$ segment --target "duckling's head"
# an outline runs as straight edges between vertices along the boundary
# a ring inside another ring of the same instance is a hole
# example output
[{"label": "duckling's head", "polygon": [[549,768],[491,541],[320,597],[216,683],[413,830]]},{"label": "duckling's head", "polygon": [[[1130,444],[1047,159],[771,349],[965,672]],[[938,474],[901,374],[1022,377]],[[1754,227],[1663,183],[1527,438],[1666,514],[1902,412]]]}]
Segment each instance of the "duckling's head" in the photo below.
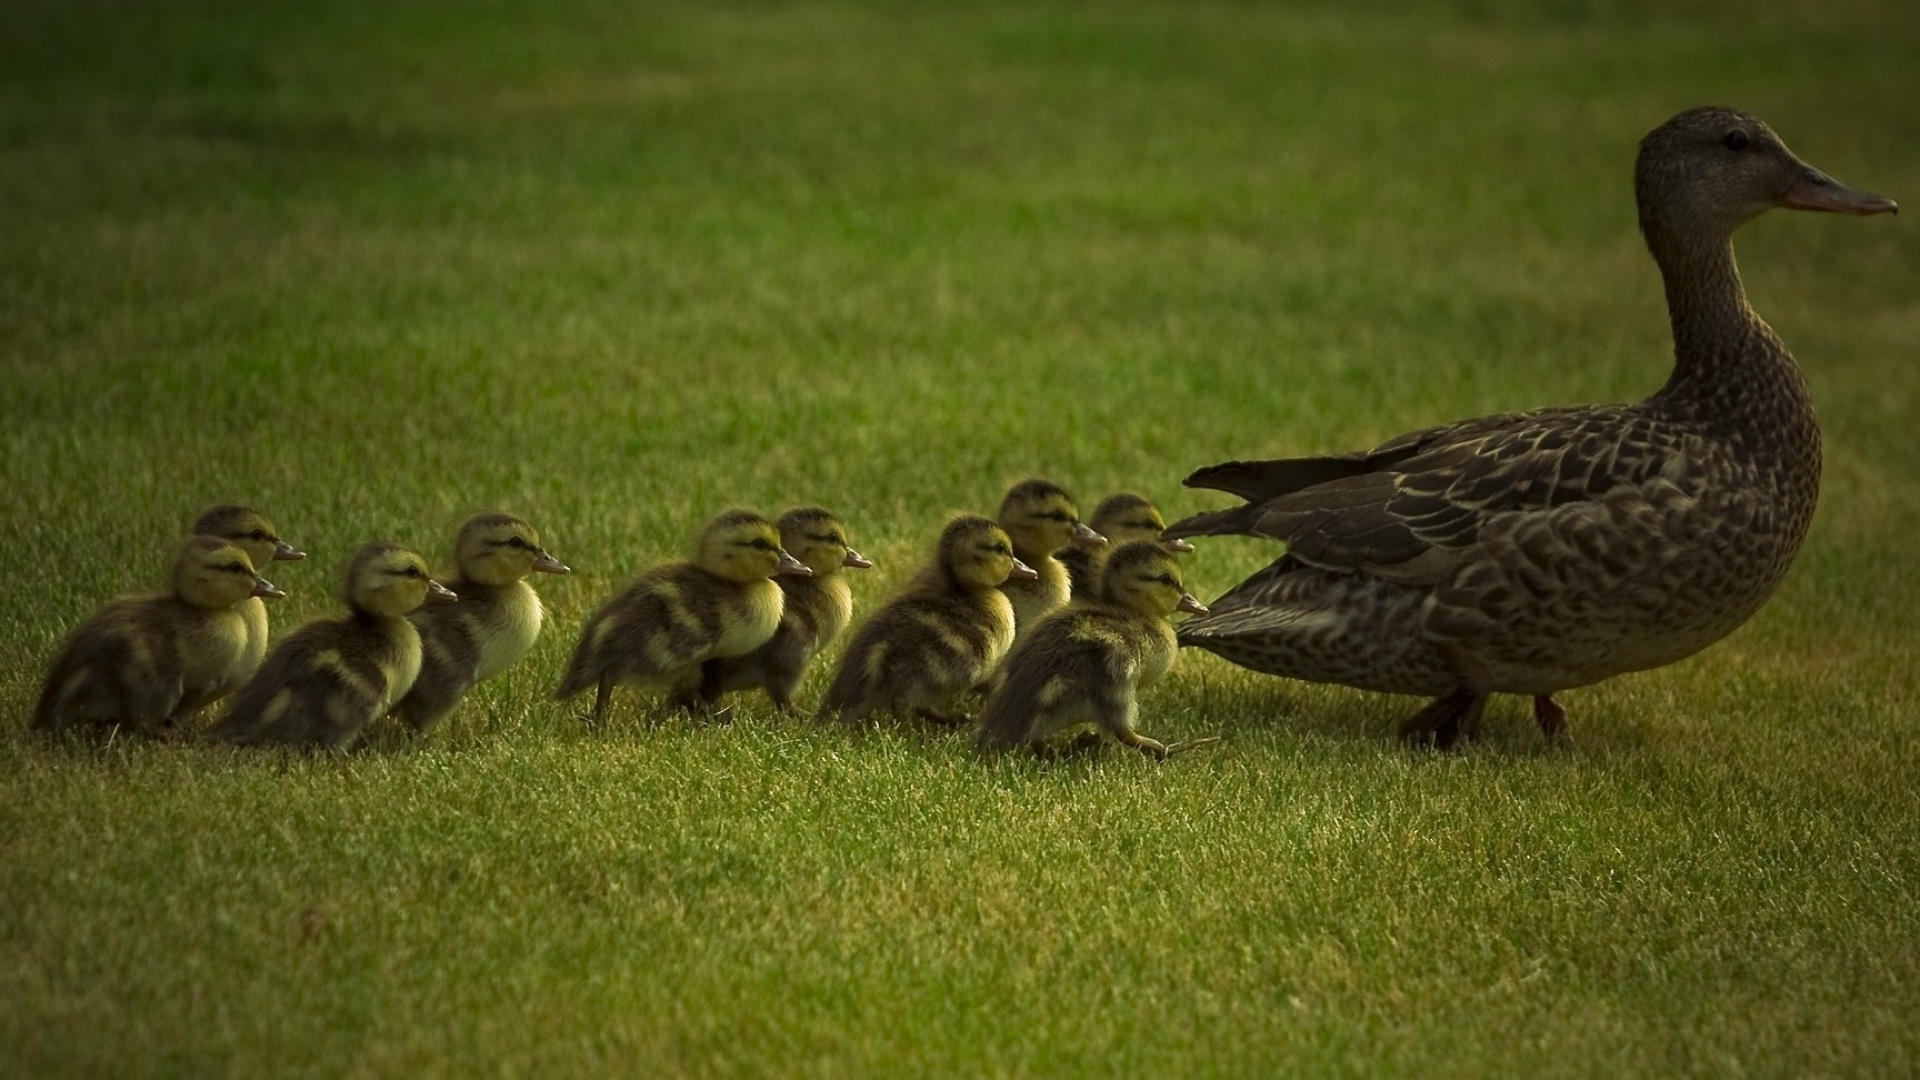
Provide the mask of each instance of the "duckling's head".
[{"label": "duckling's head", "polygon": [[344,601],[356,611],[385,618],[402,617],[430,599],[443,602],[457,600],[456,595],[431,578],[424,558],[412,548],[392,541],[375,541],[360,548],[351,559],[345,576]]},{"label": "duckling's head", "polygon": [[1034,558],[1043,557],[1072,543],[1098,547],[1106,542],[1102,536],[1080,521],[1078,510],[1071,496],[1057,484],[1041,479],[1029,479],[1013,486],[1004,497],[998,513],[998,521],[1013,541],[1017,551]]},{"label": "duckling's head", "polygon": [[455,543],[456,559],[461,575],[468,580],[490,586],[503,586],[519,581],[534,572],[566,574],[571,571],[542,548],[538,533],[527,521],[511,513],[490,511],[476,514],[465,521],[458,532]]},{"label": "duckling's head", "polygon": [[1643,138],[1634,173],[1641,228],[1650,237],[1698,234],[1710,239],[1722,239],[1748,220],[1774,207],[1867,215],[1898,210],[1894,201],[1846,187],[1799,159],[1767,125],[1747,112],[1727,107],[1711,106],[1683,110]]},{"label": "duckling's head", "polygon": [[245,548],[215,536],[195,536],[184,543],[174,563],[171,580],[174,596],[194,606],[214,610],[230,607],[249,597],[278,598],[286,595],[257,573]]},{"label": "duckling's head", "polygon": [[276,560],[287,561],[304,559],[306,554],[280,538],[274,525],[260,512],[249,507],[232,504],[211,506],[201,514],[189,531],[195,535],[219,537],[245,549],[256,569]]},{"label": "duckling's head", "polygon": [[1012,541],[1007,531],[988,519],[975,515],[960,515],[951,520],[941,534],[938,550],[938,564],[942,573],[951,581],[972,588],[994,588],[1011,578],[1032,579],[1037,573],[1014,555]]},{"label": "duckling's head", "polygon": [[1174,556],[1154,540],[1135,540],[1119,546],[1108,559],[1101,580],[1101,595],[1107,602],[1129,610],[1164,618],[1178,611],[1204,615],[1209,610],[1184,589],[1181,567]]},{"label": "duckling's head", "polygon": [[780,535],[775,526],[761,515],[751,511],[736,509],[724,512],[705,526],[699,539],[695,562],[700,568],[717,577],[741,583],[767,579],[779,574],[809,575],[812,571],[781,547]]},{"label": "duckling's head", "polygon": [[1162,540],[1161,535],[1166,527],[1163,517],[1154,504],[1144,496],[1128,491],[1109,496],[1097,506],[1090,521],[1091,527],[1115,545],[1142,539],[1159,541],[1167,550],[1179,553],[1191,553],[1194,545],[1183,539]]},{"label": "duckling's head", "polygon": [[839,519],[825,509],[816,506],[789,510],[779,518],[778,533],[782,547],[818,576],[832,575],[842,568],[868,569],[873,563],[849,547],[848,531]]}]

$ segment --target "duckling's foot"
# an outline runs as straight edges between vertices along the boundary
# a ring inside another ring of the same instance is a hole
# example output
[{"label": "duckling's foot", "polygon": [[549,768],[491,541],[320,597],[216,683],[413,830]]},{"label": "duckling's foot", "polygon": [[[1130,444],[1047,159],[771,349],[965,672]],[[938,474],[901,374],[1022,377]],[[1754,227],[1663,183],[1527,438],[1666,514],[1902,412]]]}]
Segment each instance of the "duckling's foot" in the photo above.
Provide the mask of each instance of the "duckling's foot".
[{"label": "duckling's foot", "polygon": [[1210,736],[1185,740],[1165,745],[1165,756],[1169,758],[1188,751],[1202,748],[1216,744],[1221,741],[1220,737]]},{"label": "duckling's foot", "polygon": [[930,722],[940,725],[954,727],[963,726],[971,723],[973,718],[963,713],[947,713],[931,709],[922,708],[915,711],[918,716]]},{"label": "duckling's foot", "polygon": [[1436,699],[1427,706],[1401,723],[1399,733],[1403,741],[1416,746],[1432,746],[1437,749],[1452,749],[1463,736],[1471,738],[1487,700],[1486,693],[1463,688]]},{"label": "duckling's foot", "polygon": [[1535,718],[1543,735],[1548,742],[1555,743],[1566,741],[1566,711],[1554,701],[1550,695],[1543,694],[1533,697],[1533,709]]}]

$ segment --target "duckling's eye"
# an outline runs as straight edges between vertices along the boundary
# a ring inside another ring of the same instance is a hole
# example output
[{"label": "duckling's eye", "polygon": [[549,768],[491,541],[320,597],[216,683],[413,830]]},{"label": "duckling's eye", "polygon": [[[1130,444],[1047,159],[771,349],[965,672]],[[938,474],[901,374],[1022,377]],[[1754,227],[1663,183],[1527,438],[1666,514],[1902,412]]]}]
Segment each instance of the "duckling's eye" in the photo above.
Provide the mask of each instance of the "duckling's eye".
[{"label": "duckling's eye", "polygon": [[248,568],[238,561],[235,561],[224,567],[225,571],[237,573],[243,573],[248,572]]},{"label": "duckling's eye", "polygon": [[1735,129],[1725,135],[1723,143],[1728,150],[1735,152],[1741,152],[1748,148],[1751,140],[1745,130]]},{"label": "duckling's eye", "polygon": [[1170,574],[1162,574],[1156,580],[1161,583],[1171,586],[1178,586],[1178,584]]},{"label": "duckling's eye", "polygon": [[997,543],[988,549],[991,552],[997,554],[1011,554],[1008,545],[1001,543]]},{"label": "duckling's eye", "polygon": [[774,545],[765,539],[760,538],[752,541],[749,546],[761,551],[770,551],[774,550]]},{"label": "duckling's eye", "polygon": [[416,567],[409,567],[402,571],[400,575],[410,578],[417,578],[421,576],[420,570]]},{"label": "duckling's eye", "polygon": [[528,546],[524,540],[518,536],[514,536],[507,541],[508,546],[518,549],[524,549]]},{"label": "duckling's eye", "polygon": [[264,529],[257,528],[247,535],[252,539],[258,541],[263,541],[269,538]]}]

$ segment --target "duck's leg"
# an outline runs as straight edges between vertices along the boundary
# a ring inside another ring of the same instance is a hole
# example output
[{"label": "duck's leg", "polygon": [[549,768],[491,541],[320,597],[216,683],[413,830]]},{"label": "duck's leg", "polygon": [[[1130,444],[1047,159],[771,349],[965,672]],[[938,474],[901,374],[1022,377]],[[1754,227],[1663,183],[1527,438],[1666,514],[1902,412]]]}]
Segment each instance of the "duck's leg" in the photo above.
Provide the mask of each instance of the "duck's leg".
[{"label": "duck's leg", "polygon": [[603,722],[610,698],[611,693],[617,680],[612,671],[602,675],[597,685],[595,701],[589,722],[597,727]]},{"label": "duck's leg", "polygon": [[1548,742],[1559,742],[1565,738],[1567,712],[1553,700],[1550,694],[1541,694],[1533,697],[1533,710],[1535,718],[1543,735]]},{"label": "duck's leg", "polygon": [[1488,696],[1485,692],[1463,686],[1437,699],[1401,723],[1399,733],[1403,740],[1414,745],[1431,745],[1438,749],[1451,749],[1463,735],[1470,736],[1477,725]]}]

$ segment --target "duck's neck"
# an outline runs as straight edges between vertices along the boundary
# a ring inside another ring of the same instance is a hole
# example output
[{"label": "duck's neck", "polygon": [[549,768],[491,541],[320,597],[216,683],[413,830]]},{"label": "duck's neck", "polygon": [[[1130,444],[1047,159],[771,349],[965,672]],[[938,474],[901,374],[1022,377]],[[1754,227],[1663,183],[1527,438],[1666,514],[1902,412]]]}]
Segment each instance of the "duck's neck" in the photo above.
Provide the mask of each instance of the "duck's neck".
[{"label": "duck's neck", "polygon": [[1810,414],[1806,385],[1785,346],[1748,304],[1734,258],[1730,236],[1687,234],[1649,227],[1647,243],[1663,275],[1675,349],[1675,368],[1657,399],[1673,407],[1726,423],[1774,425],[1794,413]]}]

